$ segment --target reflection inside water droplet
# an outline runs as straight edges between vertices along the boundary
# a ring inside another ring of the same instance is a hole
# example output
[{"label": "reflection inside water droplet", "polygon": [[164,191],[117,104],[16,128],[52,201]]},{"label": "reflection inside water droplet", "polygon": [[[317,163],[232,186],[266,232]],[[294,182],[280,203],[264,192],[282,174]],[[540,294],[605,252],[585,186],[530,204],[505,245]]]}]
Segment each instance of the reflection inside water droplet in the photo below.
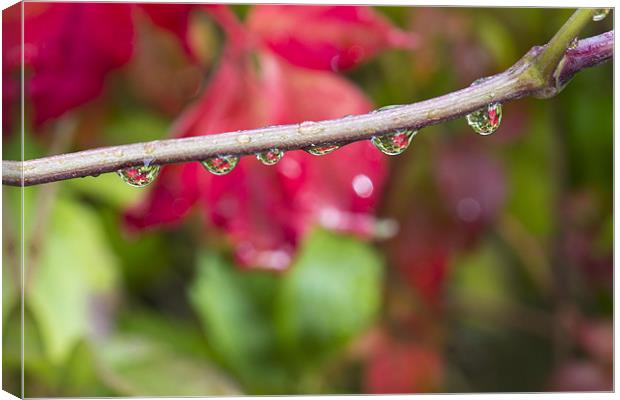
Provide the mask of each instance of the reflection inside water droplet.
[{"label": "reflection inside water droplet", "polygon": [[338,149],[340,147],[336,145],[326,145],[324,146],[312,146],[306,149],[305,150],[309,153],[316,156],[319,156],[328,154]]},{"label": "reflection inside water droplet", "polygon": [[274,165],[284,156],[284,152],[275,148],[256,154],[257,159],[262,163],[269,166]]},{"label": "reflection inside water droplet", "polygon": [[201,164],[210,172],[216,175],[223,175],[227,174],[233,170],[237,164],[239,160],[239,156],[229,155],[222,156],[218,156],[214,157],[201,161]]},{"label": "reflection inside water droplet", "polygon": [[489,103],[486,107],[468,114],[466,117],[467,122],[475,132],[481,135],[489,135],[495,132],[499,128],[502,117],[502,107],[501,103]]},{"label": "reflection inside water droplet", "polygon": [[131,186],[136,187],[144,187],[150,184],[154,181],[158,174],[160,170],[160,165],[142,165],[144,166],[130,167],[117,171],[117,173],[123,181]]},{"label": "reflection inside water droplet", "polygon": [[409,146],[413,137],[417,134],[417,131],[412,129],[400,129],[395,132],[379,136],[375,136],[371,138],[371,142],[383,153],[387,155],[398,155],[403,153]]}]

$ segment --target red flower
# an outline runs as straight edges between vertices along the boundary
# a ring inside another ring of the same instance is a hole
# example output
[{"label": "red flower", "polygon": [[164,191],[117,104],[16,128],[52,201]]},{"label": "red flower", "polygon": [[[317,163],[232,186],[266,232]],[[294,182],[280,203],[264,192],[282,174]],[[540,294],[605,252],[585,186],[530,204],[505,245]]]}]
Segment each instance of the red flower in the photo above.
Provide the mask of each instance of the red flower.
[{"label": "red flower", "polygon": [[34,124],[38,125],[94,98],[101,92],[105,76],[114,69],[126,63],[131,56],[133,31],[130,4],[49,3],[25,3],[24,40],[25,63],[30,76],[26,84],[26,94],[34,108],[33,115]]},{"label": "red flower", "polygon": [[[385,159],[368,141],[348,145],[331,155],[316,157],[301,151],[288,152],[279,163],[272,167],[263,166],[254,157],[244,157],[234,171],[224,176],[212,176],[197,163],[182,164],[164,168],[149,198],[126,215],[127,223],[136,228],[177,223],[186,216],[194,204],[201,202],[209,222],[223,229],[234,244],[237,260],[244,265],[280,269],[288,266],[298,240],[316,223],[332,229],[372,236],[375,227],[374,210],[381,192],[386,171]],[[193,136],[273,125],[341,117],[345,115],[365,113],[371,109],[371,103],[356,86],[334,73],[296,67],[297,52],[281,50],[275,54],[258,39],[264,38],[239,24],[226,7],[211,5],[208,9],[228,34],[228,44],[219,66],[202,98],[177,120],[174,132],[175,137]],[[284,7],[254,6],[248,17],[249,21],[266,20],[276,24],[299,17],[300,12],[310,9],[324,15],[365,15],[365,23],[355,22],[356,30],[350,30],[352,25],[325,17],[331,29],[340,33],[333,37],[333,46],[340,46],[345,35],[353,46],[358,42],[375,52],[391,43],[384,37],[405,35],[389,25],[371,10],[361,7]],[[305,29],[299,23],[290,31],[305,45],[312,46],[311,37],[304,36]],[[320,61],[317,65],[329,65],[334,53],[314,53],[313,58]],[[373,41],[368,38],[380,34],[381,38]],[[320,19],[315,16],[313,22],[319,25]],[[255,29],[255,23],[249,22],[250,28]],[[329,44],[329,37],[322,39]]]},{"label": "red flower", "polygon": [[[133,55],[134,19],[132,14],[136,7],[143,9],[155,24],[170,31],[179,37],[186,52],[192,56],[187,40],[187,27],[191,5],[177,5],[82,3],[38,3],[26,2],[24,6],[24,45],[23,50],[26,73],[25,93],[28,107],[32,106],[31,116],[35,127],[99,96],[107,76],[110,72],[126,64]],[[21,2],[3,12],[3,108],[5,132],[10,129],[10,122],[17,116],[11,115],[19,99],[19,81],[22,51],[21,46]]]},{"label": "red flower", "polygon": [[367,7],[334,7],[316,6],[274,5],[255,7],[248,18],[249,29],[258,35],[267,47],[293,64],[301,67],[336,71],[351,68],[372,57],[387,47],[413,48],[417,42],[416,36],[396,29],[385,19]]}]

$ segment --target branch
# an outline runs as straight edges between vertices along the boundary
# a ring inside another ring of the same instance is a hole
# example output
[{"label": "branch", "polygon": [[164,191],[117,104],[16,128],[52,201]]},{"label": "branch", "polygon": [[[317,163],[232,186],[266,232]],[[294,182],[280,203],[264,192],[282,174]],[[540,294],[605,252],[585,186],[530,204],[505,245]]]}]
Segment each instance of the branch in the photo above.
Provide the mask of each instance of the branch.
[{"label": "branch", "polygon": [[3,161],[2,175],[3,185],[27,186],[81,177],[94,176],[132,166],[140,166],[146,162],[160,165],[204,160],[218,155],[249,155],[275,148],[282,150],[300,150],[314,145],[335,144],[342,145],[404,128],[418,129],[460,117],[479,109],[492,102],[502,103],[528,96],[550,97],[560,92],[575,73],[585,68],[597,65],[612,58],[614,35],[613,31],[579,41],[575,46],[569,46],[571,41],[591,17],[593,10],[577,10],[546,46],[535,46],[515,64],[506,71],[488,78],[476,85],[435,98],[378,112],[323,121],[287,125],[193,137],[172,139],[94,149],[24,161]]}]

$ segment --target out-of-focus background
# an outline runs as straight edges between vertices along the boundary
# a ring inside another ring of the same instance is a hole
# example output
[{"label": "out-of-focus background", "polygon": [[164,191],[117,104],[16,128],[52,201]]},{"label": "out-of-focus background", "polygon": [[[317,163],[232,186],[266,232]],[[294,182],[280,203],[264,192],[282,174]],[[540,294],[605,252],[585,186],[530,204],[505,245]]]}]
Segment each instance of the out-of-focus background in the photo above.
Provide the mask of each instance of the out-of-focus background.
[{"label": "out-of-focus background", "polygon": [[[383,155],[366,142],[352,144],[320,158],[295,150],[270,168],[247,156],[229,176],[213,177],[197,163],[164,166],[156,182],[144,189],[129,187],[115,173],[25,188],[25,396],[86,396],[377,393],[596,390],[612,389],[612,64],[580,72],[560,95],[549,100],[525,99],[506,104],[500,129],[490,137],[477,135],[460,119],[421,130],[405,153],[395,158]],[[31,158],[98,147],[361,114],[382,106],[415,102],[465,87],[475,80],[505,70],[531,47],[545,43],[574,11],[566,9],[154,5],[148,4],[24,3],[25,44],[20,48],[20,6],[3,11],[3,159],[20,159],[19,84],[21,51],[25,61],[25,158]],[[3,386],[19,394],[20,370],[19,282],[21,189],[3,186]],[[612,29],[612,17],[588,25],[584,37]]]}]

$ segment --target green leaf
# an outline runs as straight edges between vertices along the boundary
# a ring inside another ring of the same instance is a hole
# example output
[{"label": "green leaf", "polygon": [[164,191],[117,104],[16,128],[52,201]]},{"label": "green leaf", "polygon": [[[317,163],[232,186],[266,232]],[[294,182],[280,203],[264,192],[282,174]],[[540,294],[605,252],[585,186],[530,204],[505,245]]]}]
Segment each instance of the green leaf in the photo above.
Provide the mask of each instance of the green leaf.
[{"label": "green leaf", "polygon": [[135,335],[119,335],[102,345],[100,353],[102,366],[101,371],[103,380],[113,389],[123,396],[220,396],[241,395],[240,391],[231,380],[204,361],[182,356],[170,351],[163,346],[143,336]]},{"label": "green leaf", "polygon": [[100,221],[91,209],[82,205],[67,197],[59,196],[55,202],[50,216],[49,227],[45,235],[38,263],[27,270],[27,280],[31,281],[27,296],[27,302],[41,330],[45,351],[52,362],[61,363],[78,340],[86,336],[92,324],[89,306],[97,296],[104,296],[111,293],[116,286],[118,265],[115,257],[108,246]]},{"label": "green leaf", "polygon": [[277,301],[277,327],[281,338],[289,350],[305,360],[314,360],[342,346],[372,324],[379,310],[381,299],[382,261],[375,250],[369,245],[351,237],[338,235],[321,230],[317,230],[307,238],[301,250],[297,261],[284,277],[279,290]]},{"label": "green leaf", "polygon": [[80,179],[74,179],[64,182],[70,189],[76,192],[87,196],[98,202],[105,203],[117,209],[124,209],[141,201],[144,197],[148,195],[148,190],[141,190],[130,186],[124,183],[116,173],[112,172],[95,177],[87,177]]},{"label": "green leaf", "polygon": [[2,186],[3,206],[2,235],[2,322],[4,323],[9,313],[19,299],[20,292],[21,252],[21,240],[22,230],[21,217],[22,213],[21,196],[21,188],[17,187]]},{"label": "green leaf", "polygon": [[549,113],[545,113],[544,106],[542,110],[532,108],[533,122],[520,142],[506,148],[506,153],[509,182],[508,212],[517,218],[529,232],[542,239],[549,236],[552,229],[552,213],[554,189],[553,185],[554,179],[552,171],[552,165],[553,127],[551,126]]},{"label": "green leaf", "polygon": [[128,308],[130,309],[124,309],[118,319],[118,329],[125,333],[143,336],[157,342],[171,351],[204,359],[211,358],[208,352],[207,344],[197,323],[195,324],[182,319],[167,316],[164,314],[146,310]]},{"label": "green leaf", "polygon": [[241,274],[253,274],[249,272],[238,273],[232,270],[231,266],[225,264],[222,259],[212,254],[202,254],[199,258],[197,276],[190,290],[190,299],[202,322],[207,338],[213,349],[219,357],[227,366],[243,375],[269,359],[269,353],[273,346],[273,336],[269,326],[268,321],[254,301],[250,293],[244,290],[243,283],[244,278]]},{"label": "green leaf", "polygon": [[458,297],[458,299],[473,299],[497,306],[505,305],[511,301],[511,289],[506,279],[507,268],[506,267],[506,261],[490,243],[486,242],[475,251],[457,258],[454,263],[453,274],[450,284],[453,288],[450,292]]},{"label": "green leaf", "polygon": [[97,369],[97,360],[94,351],[98,346],[81,339],[73,349],[65,365],[63,366],[61,378],[59,382],[59,392],[62,396],[81,397],[111,397],[115,394],[106,388],[99,376],[99,372]]}]

